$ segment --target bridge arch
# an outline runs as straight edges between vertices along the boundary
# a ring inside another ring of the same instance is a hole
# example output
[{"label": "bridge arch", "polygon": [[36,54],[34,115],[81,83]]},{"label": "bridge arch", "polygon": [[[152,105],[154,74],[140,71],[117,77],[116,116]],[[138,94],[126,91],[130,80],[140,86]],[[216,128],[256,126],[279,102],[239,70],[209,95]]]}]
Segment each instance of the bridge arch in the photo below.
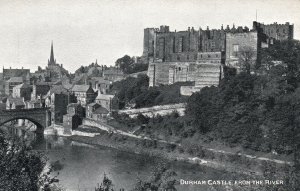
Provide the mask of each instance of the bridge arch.
[{"label": "bridge arch", "polygon": [[18,119],[26,119],[30,121],[37,126],[36,134],[37,133],[43,133],[44,129],[48,126],[50,118],[49,113],[49,109],[47,108],[34,108],[32,109],[10,110],[4,110],[0,111],[0,125],[2,125],[10,121],[12,121]]},{"label": "bridge arch", "polygon": [[45,128],[43,125],[44,124],[42,124],[36,120],[30,117],[13,117],[9,119],[7,119],[7,120],[0,123],[0,126],[4,125],[6,123],[16,120],[21,119],[28,120],[34,124],[35,126],[36,124],[36,133],[43,133],[43,132]]}]

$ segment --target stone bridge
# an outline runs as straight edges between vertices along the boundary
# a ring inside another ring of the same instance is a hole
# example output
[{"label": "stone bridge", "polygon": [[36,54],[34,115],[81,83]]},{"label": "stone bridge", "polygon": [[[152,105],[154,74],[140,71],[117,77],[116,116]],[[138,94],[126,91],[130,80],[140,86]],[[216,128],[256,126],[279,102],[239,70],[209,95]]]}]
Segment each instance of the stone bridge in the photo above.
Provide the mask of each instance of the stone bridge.
[{"label": "stone bridge", "polygon": [[185,109],[186,105],[184,103],[180,103],[178,104],[162,105],[150,107],[146,108],[132,109],[119,110],[118,113],[120,114],[124,113],[129,115],[129,117],[133,118],[137,116],[139,114],[150,117],[156,116],[158,114],[162,116],[171,114],[171,113],[175,111],[178,112],[179,115],[182,116],[185,114]]},{"label": "stone bridge", "polygon": [[51,121],[49,110],[49,108],[32,108],[30,109],[20,109],[4,110],[0,110],[0,126],[10,121],[18,119],[26,119],[30,121],[36,125],[37,127],[36,133],[43,133],[45,126],[46,128],[49,124],[50,119]]}]

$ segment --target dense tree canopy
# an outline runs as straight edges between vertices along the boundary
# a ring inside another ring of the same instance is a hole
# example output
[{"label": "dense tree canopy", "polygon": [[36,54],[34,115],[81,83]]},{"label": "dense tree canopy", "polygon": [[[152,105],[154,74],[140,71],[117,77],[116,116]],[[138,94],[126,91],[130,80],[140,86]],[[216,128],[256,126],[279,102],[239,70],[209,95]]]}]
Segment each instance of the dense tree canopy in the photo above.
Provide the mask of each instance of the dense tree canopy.
[{"label": "dense tree canopy", "polygon": [[[75,75],[79,75],[81,74],[88,73],[88,72],[91,68],[95,68],[94,72],[93,70],[93,75],[95,76],[99,75],[99,71],[95,69],[100,66],[96,63],[91,63],[90,65],[86,66],[81,66],[75,71]],[[106,67],[105,65],[104,67]]]},{"label": "dense tree canopy", "polygon": [[148,107],[156,105],[165,104],[177,103],[186,102],[188,97],[180,95],[180,86],[185,85],[191,85],[191,82],[184,82],[177,83],[170,85],[164,85],[157,87],[149,87],[149,79],[147,75],[140,74],[137,78],[129,77],[124,80],[113,83],[110,89],[111,93],[116,93],[118,100],[119,98],[120,108],[127,106],[138,108],[143,107]]},{"label": "dense tree canopy", "polygon": [[13,137],[7,137],[1,130],[0,135],[0,190],[4,190],[17,191],[21,190],[24,191],[34,191],[43,190],[48,191],[52,190],[50,187],[53,182],[58,181],[54,178],[56,177],[52,178],[49,175],[51,171],[45,171],[46,159],[43,154],[35,151],[25,144],[21,139]]},{"label": "dense tree canopy", "polygon": [[[203,89],[199,92],[192,95],[188,101],[187,110],[187,115],[193,119],[194,126],[202,133],[209,133],[215,138],[224,140],[233,145],[238,144],[250,149],[265,151],[275,150],[280,153],[291,153],[297,141],[292,137],[299,136],[300,92],[298,85],[300,81],[299,76],[299,67],[300,45],[298,41],[285,41],[283,42],[276,42],[275,45],[263,51],[263,60],[258,74],[251,75],[248,70],[237,75],[226,75],[218,87],[208,87]],[[283,62],[275,62],[279,60]]]},{"label": "dense tree canopy", "polygon": [[138,62],[136,63],[134,59],[127,55],[126,55],[121,58],[117,59],[117,62],[116,60],[115,65],[121,69],[125,74],[129,74],[139,72],[144,71],[148,69],[148,64],[142,63],[143,62]]}]

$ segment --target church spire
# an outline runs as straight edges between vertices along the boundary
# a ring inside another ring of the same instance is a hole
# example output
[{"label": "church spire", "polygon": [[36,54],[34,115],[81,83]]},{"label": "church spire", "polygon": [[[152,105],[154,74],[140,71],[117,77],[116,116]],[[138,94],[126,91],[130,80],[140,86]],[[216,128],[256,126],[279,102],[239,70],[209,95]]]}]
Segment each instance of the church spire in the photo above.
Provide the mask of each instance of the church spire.
[{"label": "church spire", "polygon": [[48,64],[56,64],[56,62],[54,58],[53,44],[53,42],[52,40],[51,47],[50,60],[48,60]]}]

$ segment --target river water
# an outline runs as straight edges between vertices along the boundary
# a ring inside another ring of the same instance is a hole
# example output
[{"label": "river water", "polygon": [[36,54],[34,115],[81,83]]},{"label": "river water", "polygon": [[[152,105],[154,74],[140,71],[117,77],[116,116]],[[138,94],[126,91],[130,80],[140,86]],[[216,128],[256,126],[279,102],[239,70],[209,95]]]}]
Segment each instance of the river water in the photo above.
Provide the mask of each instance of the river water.
[{"label": "river water", "polygon": [[[50,136],[40,137],[37,138],[34,134],[29,134],[26,138],[31,139],[35,150],[43,151],[48,158],[50,163],[58,161],[61,170],[53,172],[53,176],[59,172],[58,178],[60,186],[69,191],[94,191],[97,184],[102,181],[104,172],[111,179],[116,189],[124,188],[125,190],[129,190],[133,188],[138,178],[145,179],[151,175],[151,171],[156,165],[159,160],[148,156],[144,156],[125,152],[110,148],[99,146],[92,146],[72,141],[65,137]],[[238,175],[201,166],[194,164],[179,162],[171,162],[171,169],[177,173],[176,179],[179,181],[180,179],[189,180],[230,180],[237,179]],[[184,191],[191,191],[195,190],[204,191],[213,190],[212,186],[204,185],[178,185],[176,189]],[[225,186],[217,188],[217,190],[225,190]],[[15,131],[19,135],[25,134],[19,131]]]}]

